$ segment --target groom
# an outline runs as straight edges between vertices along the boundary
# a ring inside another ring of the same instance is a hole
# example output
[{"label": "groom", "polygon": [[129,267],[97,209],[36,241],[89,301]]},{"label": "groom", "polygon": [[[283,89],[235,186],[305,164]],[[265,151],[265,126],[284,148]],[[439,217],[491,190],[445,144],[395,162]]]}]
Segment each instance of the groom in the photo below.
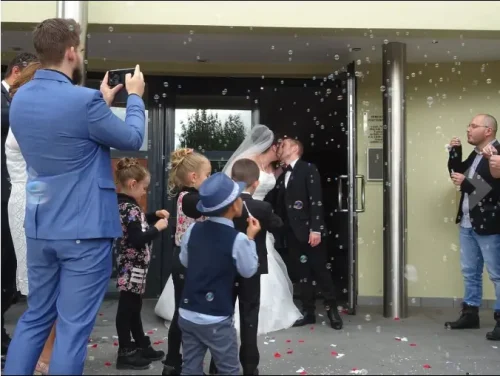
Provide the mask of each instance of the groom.
[{"label": "groom", "polygon": [[327,265],[327,252],[322,239],[324,229],[321,180],[318,170],[313,164],[305,162],[300,159],[303,153],[303,146],[301,142],[294,139],[287,138],[279,145],[278,156],[280,160],[286,167],[278,179],[275,187],[265,199],[272,204],[276,212],[284,221],[284,229],[282,233],[291,260],[295,265],[296,272],[301,284],[300,295],[303,317],[295,322],[294,326],[302,326],[316,323],[315,310],[315,292],[313,281],[317,281],[325,298],[325,305],[332,328],[338,330],[342,329],[343,323],[337,309],[334,287]]}]

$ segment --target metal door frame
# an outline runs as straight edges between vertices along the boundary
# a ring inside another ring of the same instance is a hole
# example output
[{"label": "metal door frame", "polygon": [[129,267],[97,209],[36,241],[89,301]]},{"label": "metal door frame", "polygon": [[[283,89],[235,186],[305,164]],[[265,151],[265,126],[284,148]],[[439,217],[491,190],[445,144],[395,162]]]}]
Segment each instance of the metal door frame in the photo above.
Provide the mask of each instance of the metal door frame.
[{"label": "metal door frame", "polygon": [[[347,83],[348,145],[348,174],[338,177],[338,191],[339,211],[347,213],[348,218],[348,313],[352,315],[356,314],[358,294],[358,213],[365,211],[365,175],[357,175],[357,85],[355,71],[355,63],[353,62],[348,65],[347,72]],[[342,204],[343,200],[342,181],[347,181],[348,192],[347,208],[343,209]],[[359,203],[357,195],[359,182],[361,185],[361,199]]]}]

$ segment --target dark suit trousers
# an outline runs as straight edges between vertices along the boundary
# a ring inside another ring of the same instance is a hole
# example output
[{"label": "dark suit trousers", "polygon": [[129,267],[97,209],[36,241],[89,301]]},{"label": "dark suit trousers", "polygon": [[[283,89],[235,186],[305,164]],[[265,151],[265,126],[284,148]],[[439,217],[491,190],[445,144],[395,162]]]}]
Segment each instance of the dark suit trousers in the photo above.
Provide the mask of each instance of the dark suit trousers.
[{"label": "dark suit trousers", "polygon": [[10,307],[17,292],[16,285],[16,278],[17,262],[9,225],[8,217],[7,202],[2,202],[1,213],[1,286],[2,290],[1,303],[1,318],[2,332],[1,336],[2,342],[7,338],[7,334],[5,330],[4,321],[4,314]]},{"label": "dark suit trousers", "polygon": [[172,276],[174,288],[175,309],[173,318],[169,328],[168,337],[168,352],[165,360],[165,364],[177,368],[181,368],[182,364],[182,356],[180,352],[182,341],[182,334],[178,324],[179,316],[179,308],[185,281],[186,268],[181,263],[179,257],[180,251],[180,247],[174,247],[174,252],[172,262]]},{"label": "dark suit trousers", "polygon": [[292,263],[295,265],[294,270],[300,282],[300,297],[302,304],[302,309],[306,312],[315,312],[315,286],[317,283],[323,294],[326,306],[330,306],[336,303],[336,294],[332,278],[330,272],[327,268],[327,256],[326,249],[323,242],[316,247],[312,247],[306,242],[300,242],[295,235],[292,229],[289,226],[287,230],[287,241],[288,249]]},{"label": "dark suit trousers", "polygon": [[[242,366],[244,375],[253,375],[259,364],[260,358],[257,341],[258,325],[260,306],[260,272],[249,278],[238,277],[235,284],[235,302],[237,296],[239,300],[240,326],[240,335],[241,339],[240,354],[240,362]],[[212,357],[210,365],[210,374],[218,374]]]}]

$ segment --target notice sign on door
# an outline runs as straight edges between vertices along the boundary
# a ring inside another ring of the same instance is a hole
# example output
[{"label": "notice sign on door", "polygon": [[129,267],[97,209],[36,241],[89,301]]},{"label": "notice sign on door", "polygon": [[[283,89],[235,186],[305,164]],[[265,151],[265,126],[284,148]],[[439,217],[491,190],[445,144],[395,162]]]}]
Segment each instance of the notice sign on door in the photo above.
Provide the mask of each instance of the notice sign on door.
[{"label": "notice sign on door", "polygon": [[367,130],[368,140],[370,144],[374,144],[381,145],[383,144],[383,115],[369,115],[367,121]]}]

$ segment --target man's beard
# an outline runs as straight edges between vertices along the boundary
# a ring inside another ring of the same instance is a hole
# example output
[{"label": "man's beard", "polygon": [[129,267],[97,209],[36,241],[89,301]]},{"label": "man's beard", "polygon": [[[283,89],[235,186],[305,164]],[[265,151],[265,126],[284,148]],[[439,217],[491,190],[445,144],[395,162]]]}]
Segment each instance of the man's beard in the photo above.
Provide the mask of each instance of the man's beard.
[{"label": "man's beard", "polygon": [[83,81],[83,77],[84,71],[83,67],[80,63],[74,70],[72,76],[73,84],[76,85],[81,85]]}]

